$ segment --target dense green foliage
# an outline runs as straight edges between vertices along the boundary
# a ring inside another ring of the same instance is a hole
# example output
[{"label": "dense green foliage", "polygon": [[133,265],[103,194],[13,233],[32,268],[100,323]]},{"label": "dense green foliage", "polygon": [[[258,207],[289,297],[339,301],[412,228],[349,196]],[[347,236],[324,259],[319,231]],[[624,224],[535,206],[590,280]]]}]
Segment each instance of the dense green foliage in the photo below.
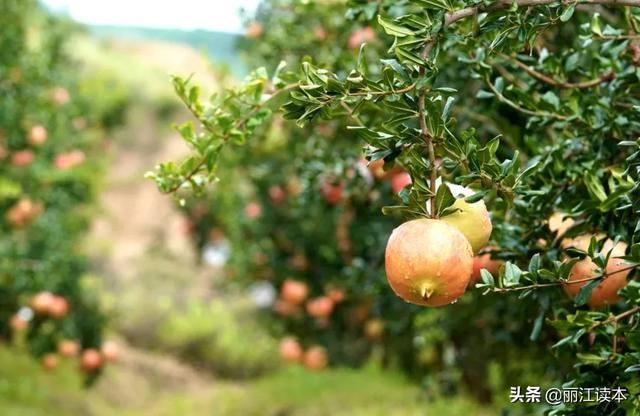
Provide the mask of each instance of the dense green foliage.
[{"label": "dense green foliage", "polygon": [[[75,30],[72,25],[45,15],[33,1],[3,0],[0,4],[0,45],[0,139],[0,303],[0,339],[26,343],[33,354],[39,357],[56,350],[61,339],[78,340],[83,348],[99,347],[105,320],[94,295],[83,284],[89,266],[81,248],[89,223],[89,204],[95,195],[101,172],[101,158],[94,156],[102,152],[104,129],[112,125],[121,106],[98,106],[92,90],[75,78],[76,63],[70,61],[64,49],[69,32]],[[34,295],[47,292],[60,297],[63,304],[57,313],[30,309]]]},{"label": "dense green foliage", "polygon": [[[266,2],[256,17],[263,25],[264,42],[255,49],[275,75],[269,79],[261,69],[240,86],[203,102],[188,81],[175,79],[176,90],[205,129],[202,133],[185,126],[180,131],[195,152],[182,164],[162,164],[153,176],[163,192],[203,191],[216,176],[213,200],[241,198],[240,186],[248,177],[259,192],[296,175],[304,178],[303,195],[291,204],[316,198],[300,214],[281,219],[265,209],[253,228],[264,230],[248,234],[235,205],[212,204],[216,216],[236,243],[234,254],[248,260],[253,250],[269,253],[259,237],[300,227],[307,249],[320,257],[329,238],[321,235],[335,223],[334,210],[344,210],[358,200],[357,191],[336,208],[323,207],[318,188],[329,172],[333,180],[346,181],[346,189],[363,190],[363,185],[348,186],[348,167],[355,166],[362,140],[366,143],[364,154],[370,160],[384,159],[388,169],[397,164],[409,171],[414,182],[383,212],[408,218],[451,215],[455,199],[444,185],[436,190],[436,178],[470,187],[476,192],[467,201],[483,199],[493,215],[495,256],[507,262],[495,276],[483,271],[481,283],[454,306],[420,312],[407,305],[376,309],[387,321],[388,337],[415,350],[440,352],[432,365],[441,370],[440,385],[457,385],[456,363],[466,372],[461,376],[483,395],[493,363],[498,363],[508,385],[560,385],[579,387],[626,387],[630,398],[622,402],[561,403],[548,410],[553,414],[638,414],[640,285],[635,277],[639,256],[640,160],[638,78],[640,12],[635,7],[607,6],[609,1],[563,3],[548,1],[482,2],[414,1],[350,2],[348,10],[340,2],[301,4],[285,1]],[[361,262],[349,259],[333,274],[308,278],[314,292],[335,281],[348,288],[348,296],[372,295],[376,304],[385,305],[391,293],[384,285],[381,263],[374,257],[363,256],[364,269],[371,268],[370,281],[377,290],[370,293],[358,274],[348,272]],[[586,307],[597,285],[607,280],[606,265],[625,260],[629,281],[618,302],[602,307]],[[283,117],[296,120],[302,131],[283,126],[285,145],[274,151],[273,167],[260,169],[266,126],[279,124],[270,111],[282,103]],[[364,228],[353,234],[354,247],[374,237],[370,247],[380,246],[396,217],[366,217],[356,210],[353,223]],[[350,53],[344,39],[314,40],[315,23],[330,28],[325,35],[341,37],[360,25],[374,25],[386,34]],[[597,270],[572,300],[561,290],[576,263],[588,256]],[[574,220],[565,232],[549,225],[549,219],[556,212]],[[620,245],[626,257],[614,259],[603,246],[607,237]],[[303,60],[300,72],[286,72],[275,64],[281,55],[294,65]],[[332,262],[321,257],[311,261],[310,275]],[[587,246],[570,247],[569,237],[586,236]],[[328,123],[332,128],[322,141],[312,133]],[[275,269],[273,280],[280,283],[292,271]],[[401,321],[423,333],[414,338]],[[541,377],[525,380],[529,366]],[[420,374],[415,358],[409,368]],[[637,7],[633,0],[621,4]]]}]

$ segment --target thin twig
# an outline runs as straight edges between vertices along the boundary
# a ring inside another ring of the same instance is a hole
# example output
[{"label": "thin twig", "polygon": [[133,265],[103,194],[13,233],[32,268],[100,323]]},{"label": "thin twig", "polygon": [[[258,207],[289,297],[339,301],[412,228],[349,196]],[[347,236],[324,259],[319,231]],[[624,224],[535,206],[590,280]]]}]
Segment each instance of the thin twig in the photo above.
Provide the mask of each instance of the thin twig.
[{"label": "thin twig", "polygon": [[500,53],[501,56],[509,60],[532,77],[555,87],[562,89],[582,89],[594,87],[604,82],[609,81],[615,78],[615,75],[612,70],[609,70],[600,76],[590,80],[578,82],[576,83],[560,81],[535,70],[517,59],[515,57]]},{"label": "thin twig", "polygon": [[[292,84],[274,92],[267,100],[257,105],[236,122],[233,127],[229,132],[242,128],[247,121],[257,112],[265,107],[276,97],[282,93],[286,92],[298,87],[298,83]],[[192,179],[202,168],[206,164],[208,157],[205,155],[182,179],[178,184],[168,190],[166,193],[174,193],[184,184]],[[230,132],[220,138],[224,142],[230,138]],[[185,103],[191,109],[190,103]],[[197,115],[192,111],[193,115],[197,117]]]},{"label": "thin twig", "polygon": [[[421,134],[425,141],[427,146],[428,156],[431,165],[430,174],[430,184],[429,189],[432,194],[430,198],[430,213],[432,218],[437,218],[435,195],[436,191],[437,171],[437,167],[435,161],[435,150],[432,136],[428,129],[426,122],[425,103],[425,92],[423,90],[418,92],[418,102],[419,122]],[[422,54],[422,58],[426,60],[434,44],[433,42],[428,42],[423,49]],[[424,66],[421,66],[419,72],[421,78],[427,74]]]},{"label": "thin twig", "polygon": [[534,289],[551,287],[555,287],[563,285],[572,285],[591,281],[602,278],[606,278],[613,274],[621,273],[622,272],[633,269],[639,266],[640,264],[634,264],[627,267],[617,270],[613,273],[604,273],[594,276],[587,278],[580,279],[569,281],[564,281],[549,283],[536,284],[523,286],[500,288],[495,287],[490,290],[493,292],[506,292],[521,291],[530,289]]},{"label": "thin twig", "polygon": [[359,126],[363,127],[365,126],[363,122],[360,119],[358,115],[354,114],[354,112],[352,108],[347,105],[344,101],[341,101],[341,105],[348,113],[351,118],[357,122]]},{"label": "thin twig", "polygon": [[417,83],[413,83],[406,87],[397,90],[385,91],[366,91],[352,92],[348,92],[344,95],[351,96],[366,96],[370,95],[379,96],[394,95],[403,93],[408,92],[414,89]]},{"label": "thin twig", "polygon": [[617,315],[610,317],[603,321],[596,322],[589,328],[589,332],[596,328],[605,324],[613,322],[617,322],[625,318],[633,315],[640,312],[640,305],[630,309]]},{"label": "thin twig", "polygon": [[507,98],[495,88],[488,78],[486,78],[487,85],[498,99],[516,110],[525,114],[534,116],[554,118],[560,120],[566,120],[568,117],[556,113],[537,111],[530,110],[519,105],[512,101]]}]

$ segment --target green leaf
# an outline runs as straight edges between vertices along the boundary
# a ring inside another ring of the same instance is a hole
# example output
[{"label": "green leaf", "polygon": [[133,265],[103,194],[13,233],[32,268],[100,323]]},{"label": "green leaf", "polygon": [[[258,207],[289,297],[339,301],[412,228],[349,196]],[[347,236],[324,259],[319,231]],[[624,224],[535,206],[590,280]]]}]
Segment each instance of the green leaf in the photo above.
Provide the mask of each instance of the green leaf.
[{"label": "green leaf", "polygon": [[531,257],[528,267],[529,272],[532,276],[536,277],[540,268],[541,261],[540,260],[540,255],[541,254],[537,253]]},{"label": "green leaf", "polygon": [[495,286],[495,282],[493,277],[491,273],[485,269],[481,269],[480,274],[481,272],[481,278],[483,282],[487,285],[491,286]]},{"label": "green leaf", "polygon": [[451,108],[455,100],[454,97],[449,96],[451,97],[448,97],[442,112],[441,119],[442,121],[446,123],[448,119],[450,111]]},{"label": "green leaf", "polygon": [[561,22],[567,22],[573,15],[575,10],[576,4],[574,3],[570,5],[563,11],[563,12],[560,17]]},{"label": "green leaf", "polygon": [[435,198],[436,206],[437,213],[438,217],[442,216],[444,210],[452,205],[457,199],[453,196],[449,187],[443,184],[443,185],[439,186],[436,192]]},{"label": "green leaf", "polygon": [[508,261],[505,266],[505,270],[503,282],[504,286],[508,287],[517,286],[519,283],[522,272],[516,265]]},{"label": "green leaf", "polygon": [[388,35],[399,37],[413,36],[416,33],[410,29],[392,22],[384,18],[380,15],[378,15],[378,22],[383,28]]},{"label": "green leaf", "polygon": [[607,199],[607,195],[603,185],[597,177],[597,176],[591,173],[587,173],[584,177],[584,182],[587,189],[591,196],[595,198],[601,202],[605,201]]},{"label": "green leaf", "polygon": [[596,279],[589,282],[581,287],[574,301],[576,306],[580,306],[585,305],[590,297],[593,290],[601,281],[601,279]]},{"label": "green leaf", "polygon": [[488,192],[487,190],[483,190],[475,193],[469,196],[468,196],[464,199],[466,203],[472,204],[477,202],[481,200],[486,196]]},{"label": "green leaf", "polygon": [[535,320],[534,323],[530,336],[530,340],[532,341],[536,341],[539,337],[542,327],[542,325],[544,321],[544,318],[545,314],[543,309],[538,315]]},{"label": "green leaf", "polygon": [[560,101],[558,97],[554,92],[550,91],[547,91],[541,98],[543,101],[551,105],[557,110],[560,108]]},{"label": "green leaf", "polygon": [[577,353],[576,356],[579,360],[585,363],[590,364],[598,364],[608,360],[606,357],[603,357],[595,354],[583,353]]}]

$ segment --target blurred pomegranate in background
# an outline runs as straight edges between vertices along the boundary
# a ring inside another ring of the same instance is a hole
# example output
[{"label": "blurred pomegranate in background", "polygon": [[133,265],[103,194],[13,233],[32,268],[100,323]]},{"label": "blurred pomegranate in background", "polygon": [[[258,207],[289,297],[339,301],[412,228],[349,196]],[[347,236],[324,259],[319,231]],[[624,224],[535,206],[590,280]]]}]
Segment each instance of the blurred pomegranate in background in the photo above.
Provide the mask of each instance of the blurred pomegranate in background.
[{"label": "blurred pomegranate in background", "polygon": [[286,279],[281,287],[280,296],[282,300],[289,302],[295,305],[302,303],[306,299],[308,292],[308,288],[305,282],[292,279]]},{"label": "blurred pomegranate in background", "polygon": [[58,352],[62,357],[69,358],[77,356],[80,350],[80,346],[78,342],[72,340],[64,339],[58,342]]},{"label": "blurred pomegranate in background", "polygon": [[328,296],[322,296],[309,300],[306,305],[306,309],[309,314],[310,315],[316,318],[325,318],[329,316],[332,312],[334,308],[334,302]]},{"label": "blurred pomegranate in background", "polygon": [[353,32],[350,36],[348,40],[348,47],[351,49],[356,49],[360,48],[361,44],[372,41],[376,38],[375,32],[373,28],[369,26],[367,26]]},{"label": "blurred pomegranate in background", "polygon": [[325,368],[328,364],[328,358],[327,353],[325,348],[321,346],[312,346],[304,353],[303,362],[305,367],[311,370],[320,370]]},{"label": "blurred pomegranate in background", "polygon": [[48,353],[43,356],[41,361],[43,366],[46,370],[51,371],[57,368],[59,364],[59,360],[57,355],[53,353]]},{"label": "blurred pomegranate in background", "polygon": [[96,370],[101,367],[103,363],[103,359],[100,353],[96,349],[90,348],[92,349],[87,349],[83,351],[80,360],[80,365],[82,370],[87,372],[91,372]]},{"label": "blurred pomegranate in background", "polygon": [[301,361],[304,353],[302,348],[297,340],[293,337],[286,337],[281,340],[279,348],[280,355],[283,360],[290,363],[296,363]]},{"label": "blurred pomegranate in background", "polygon": [[112,341],[106,341],[101,348],[101,352],[103,357],[106,362],[110,362],[112,363],[118,361],[120,357],[120,347],[116,342]]},{"label": "blurred pomegranate in background", "polygon": [[21,167],[28,166],[33,162],[34,158],[34,154],[32,150],[24,149],[26,150],[21,150],[13,152],[11,156],[11,162],[14,166]]},{"label": "blurred pomegranate in background", "polygon": [[38,124],[31,127],[28,134],[28,143],[33,146],[39,146],[45,143],[48,137],[48,133],[46,128],[42,125]]}]

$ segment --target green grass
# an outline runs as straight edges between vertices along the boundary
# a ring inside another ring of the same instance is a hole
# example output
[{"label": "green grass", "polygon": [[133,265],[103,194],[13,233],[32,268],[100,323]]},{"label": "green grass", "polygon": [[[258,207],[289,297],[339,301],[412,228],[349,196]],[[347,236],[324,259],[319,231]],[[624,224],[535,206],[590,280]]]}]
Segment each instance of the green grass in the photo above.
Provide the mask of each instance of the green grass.
[{"label": "green grass", "polygon": [[463,397],[439,399],[428,401],[422,397],[418,388],[397,374],[384,372],[372,367],[358,370],[334,369],[321,372],[310,372],[298,367],[291,367],[261,379],[239,383],[202,381],[181,390],[163,388],[157,385],[158,380],[145,380],[144,374],[135,374],[135,366],[125,369],[123,365],[111,367],[95,388],[88,391],[82,389],[80,378],[73,363],[66,363],[55,373],[45,373],[39,365],[25,354],[0,346],[0,407],[2,416],[173,416],[177,415],[256,416],[362,416],[485,415],[496,414],[489,409],[480,407],[472,401]]},{"label": "green grass", "polygon": [[358,370],[344,369],[334,369],[324,372],[312,373],[300,368],[290,368],[285,371],[251,384],[248,389],[234,390],[230,388],[222,389],[217,393],[219,410],[220,414],[256,416],[261,415],[352,416],[474,415],[483,414],[476,404],[469,400],[462,398],[427,401],[420,393],[419,389],[399,375],[383,372],[375,368],[367,368]]}]

